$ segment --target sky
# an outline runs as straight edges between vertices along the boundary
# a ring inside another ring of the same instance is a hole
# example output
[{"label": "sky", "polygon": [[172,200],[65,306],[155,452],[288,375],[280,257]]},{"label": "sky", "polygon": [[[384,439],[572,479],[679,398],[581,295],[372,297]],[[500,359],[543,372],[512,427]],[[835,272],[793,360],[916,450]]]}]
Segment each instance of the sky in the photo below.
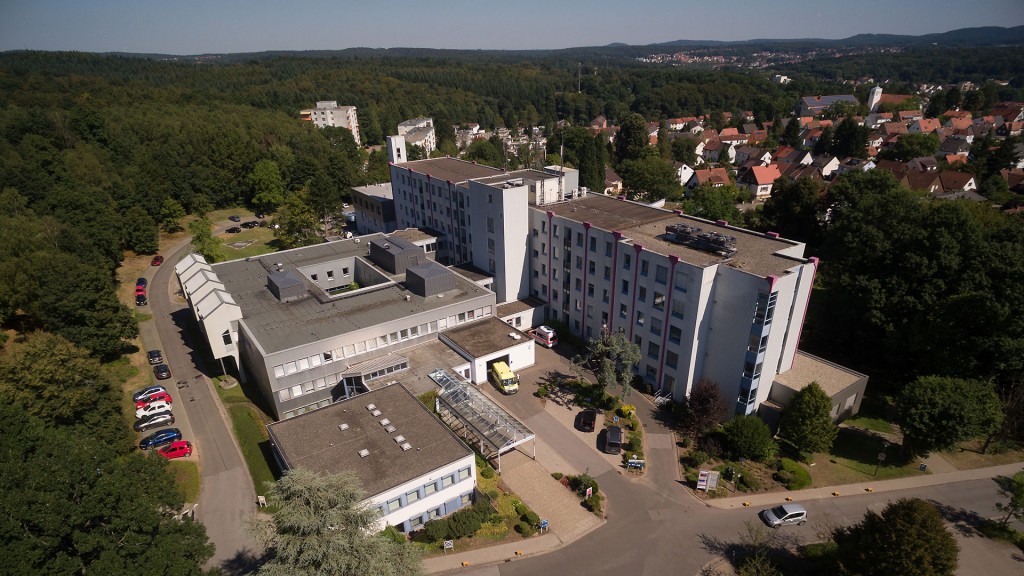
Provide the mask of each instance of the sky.
[{"label": "sky", "polygon": [[0,0],[0,51],[24,49],[179,54],[255,52],[270,50],[317,50],[356,47],[384,48],[399,47],[477,49],[543,49],[605,45],[610,43],[647,44],[679,40],[743,40],[763,38],[845,38],[859,33],[924,34],[978,26],[1015,26],[1024,24],[1023,0],[856,0],[701,0],[392,0],[385,2],[371,0]]}]

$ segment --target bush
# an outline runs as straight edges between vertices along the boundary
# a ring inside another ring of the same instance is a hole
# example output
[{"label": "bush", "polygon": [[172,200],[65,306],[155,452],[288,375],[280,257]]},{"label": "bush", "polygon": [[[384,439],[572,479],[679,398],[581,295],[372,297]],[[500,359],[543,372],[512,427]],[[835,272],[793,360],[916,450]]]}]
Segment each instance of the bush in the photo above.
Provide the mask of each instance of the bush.
[{"label": "bush", "polygon": [[746,458],[759,461],[769,460],[775,453],[777,447],[767,424],[755,416],[737,416],[723,426],[725,436],[732,458]]},{"label": "bush", "polygon": [[539,526],[540,522],[539,515],[535,512],[529,509],[521,516],[521,520],[528,523],[533,526]]},{"label": "bush", "polygon": [[722,455],[722,451],[721,444],[715,436],[711,435],[707,435],[698,440],[697,445],[700,450],[708,454],[709,458],[716,459]]},{"label": "bush", "polygon": [[751,492],[760,490],[762,487],[760,480],[744,471],[740,473],[740,477],[737,483],[737,489],[746,492]]},{"label": "bush", "polygon": [[779,465],[779,469],[775,475],[776,480],[785,485],[788,490],[797,490],[805,488],[811,484],[811,477],[809,472],[798,463],[788,458],[782,458]]},{"label": "bush", "polygon": [[485,494],[492,499],[497,499],[500,495],[499,491],[495,489],[491,489]]},{"label": "bush", "polygon": [[488,522],[494,525],[502,524],[505,522],[505,518],[499,513],[494,513],[489,517]]},{"label": "bush", "polygon": [[558,481],[559,481],[564,477],[563,473],[559,472],[555,472],[551,474],[552,478]]},{"label": "bush", "polygon": [[447,534],[448,539],[456,539],[471,536],[477,532],[481,526],[481,519],[475,510],[469,508],[460,510],[454,513],[447,518],[448,527]]},{"label": "bush", "polygon": [[405,535],[401,532],[394,526],[388,525],[381,533],[385,538],[398,544],[406,544],[406,539]]},{"label": "bush", "polygon": [[521,517],[527,513],[531,509],[527,506],[521,502],[514,502],[514,509],[516,514]]},{"label": "bush", "polygon": [[585,497],[587,487],[591,487],[595,495],[599,490],[598,482],[586,474],[575,476],[569,476],[569,487],[581,497]]},{"label": "bush", "polygon": [[711,458],[709,454],[701,450],[697,450],[692,453],[689,457],[691,464],[695,467],[699,467],[710,461]]},{"label": "bush", "polygon": [[545,398],[549,395],[549,391],[547,387],[541,384],[533,395],[539,398]]},{"label": "bush", "polygon": [[624,449],[628,452],[640,454],[642,457],[643,447],[642,434],[638,433],[630,433],[628,442]]},{"label": "bush", "polygon": [[426,523],[421,533],[425,542],[434,543],[446,539],[449,529],[447,519],[434,519],[436,520],[431,520]]},{"label": "bush", "polygon": [[590,511],[596,514],[601,514],[601,498],[599,494],[595,493],[590,498],[586,498],[583,502],[584,506]]},{"label": "bush", "polygon": [[623,404],[616,409],[616,414],[622,417],[628,418],[632,418],[636,411],[635,405],[627,404]]},{"label": "bush", "polygon": [[692,445],[692,439],[689,437],[684,437],[681,441],[680,443],[682,448],[690,448]]},{"label": "bush", "polygon": [[480,469],[480,475],[485,479],[490,479],[494,478],[495,474],[494,470],[488,466]]},{"label": "bush", "polygon": [[525,538],[531,536],[536,533],[536,529],[528,523],[524,522],[520,522],[515,526],[515,530]]}]

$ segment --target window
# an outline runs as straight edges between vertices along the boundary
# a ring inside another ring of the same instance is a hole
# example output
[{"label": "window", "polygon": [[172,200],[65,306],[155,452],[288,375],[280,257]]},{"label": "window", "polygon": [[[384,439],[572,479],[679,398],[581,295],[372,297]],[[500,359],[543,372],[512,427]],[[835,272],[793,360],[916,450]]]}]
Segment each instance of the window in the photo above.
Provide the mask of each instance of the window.
[{"label": "window", "polygon": [[310,366],[308,358],[302,358],[296,361],[298,370],[308,370]]},{"label": "window", "polygon": [[471,500],[471,495],[467,493],[460,496],[460,505],[463,506],[470,504]]},{"label": "window", "polygon": [[643,326],[645,322],[645,317],[643,313],[638,311],[637,314],[636,320],[636,324],[639,326]]},{"label": "window", "polygon": [[296,372],[297,370],[296,363],[294,362],[289,362],[284,365],[285,373],[288,374],[292,374]]},{"label": "window", "polygon": [[664,310],[665,302],[665,295],[655,291],[653,305],[655,309],[660,310]]},{"label": "window", "polygon": [[581,256],[577,256],[575,265],[576,269],[582,269],[582,263],[583,261]]},{"label": "window", "polygon": [[666,284],[667,282],[668,270],[665,266],[657,265],[656,268],[655,281],[660,284]]},{"label": "window", "polygon": [[587,316],[588,318],[592,318],[593,316],[593,306],[591,305],[587,305]]},{"label": "window", "polygon": [[407,493],[406,496],[407,504],[409,504],[419,500],[420,496],[418,490],[414,490]]},{"label": "window", "polygon": [[610,280],[611,278],[611,268],[605,265],[604,270],[604,279],[606,280]]},{"label": "window", "polygon": [[621,282],[621,293],[624,294],[628,294],[629,290],[629,281],[624,279]]},{"label": "window", "polygon": [[648,276],[649,272],[649,262],[645,260],[641,259],[640,266],[640,276]]},{"label": "window", "polygon": [[400,508],[401,506],[401,502],[399,498],[397,498],[387,502],[386,508],[386,512],[390,513]]},{"label": "window", "polygon": [[279,391],[279,400],[282,402],[289,400],[291,398],[290,393],[288,389],[284,389],[284,390]]},{"label": "window", "polygon": [[588,283],[587,295],[589,296],[593,296],[594,294],[594,286],[592,283]]},{"label": "window", "polygon": [[349,268],[343,266],[342,271],[343,276],[348,276],[349,274]]},{"label": "window", "polygon": [[333,280],[334,276],[334,275],[333,271],[327,271],[327,274],[328,280]]},{"label": "window", "polygon": [[612,254],[612,243],[610,242],[606,242],[605,253],[605,257],[610,257]]},{"label": "window", "polygon": [[754,321],[757,325],[765,325],[771,323],[773,317],[774,309],[777,298],[777,293],[765,294],[767,293],[759,293],[756,305]]},{"label": "window", "polygon": [[660,352],[660,347],[657,343],[653,342],[648,342],[648,358],[655,359],[659,358]]},{"label": "window", "polygon": [[581,291],[582,289],[582,281],[580,278],[576,278],[575,281],[575,290],[577,291]]},{"label": "window", "polygon": [[662,331],[662,327],[663,325],[662,320],[658,319],[659,318],[652,317],[651,326],[651,332],[655,335],[661,335]]},{"label": "window", "polygon": [[488,217],[487,220],[487,231],[493,233],[494,231],[494,220],[492,217]]},{"label": "window", "polygon": [[675,326],[670,325],[669,332],[668,336],[670,341],[674,343],[680,343],[681,339],[681,329]]},{"label": "window", "polygon": [[680,319],[684,318],[684,305],[682,301],[678,298],[672,301],[672,316]]},{"label": "window", "polygon": [[582,247],[583,245],[583,234],[579,232],[577,232],[576,237],[576,246],[578,247]]},{"label": "window", "polygon": [[631,255],[625,253],[624,258],[624,269],[626,270],[630,270],[631,266]]},{"label": "window", "polygon": [[318,282],[318,278],[317,274],[311,274],[311,278],[314,282]]},{"label": "window", "polygon": [[675,289],[682,292],[687,292],[687,288],[688,276],[680,270],[675,273],[674,288]]},{"label": "window", "polygon": [[589,246],[589,250],[592,252],[596,252],[597,248],[597,241],[596,237],[591,237],[593,238],[590,238]]},{"label": "window", "polygon": [[429,495],[435,493],[437,489],[436,483],[432,483],[424,484],[424,494]]},{"label": "window", "polygon": [[465,468],[461,470],[460,470],[458,474],[458,477],[459,481],[467,480],[470,476],[470,468]]},{"label": "window", "polygon": [[672,368],[676,368],[678,364],[678,356],[675,352],[667,351],[666,354],[666,365]]},{"label": "window", "polygon": [[442,478],[441,485],[442,483],[442,489],[446,488],[450,486],[454,483],[454,475],[450,475]]},{"label": "window", "polygon": [[620,304],[620,317],[625,318],[627,317],[628,313],[628,309],[626,305],[624,304]]},{"label": "window", "polygon": [[594,261],[589,261],[588,264],[588,270],[589,274],[595,274],[596,272],[596,265]]},{"label": "window", "polygon": [[424,522],[423,521],[422,516],[415,516],[409,519],[410,530],[415,530],[423,526]]},{"label": "window", "polygon": [[295,385],[290,388],[292,398],[293,397],[297,397],[302,395],[302,389],[301,385]]},{"label": "window", "polygon": [[605,290],[604,288],[602,298],[603,303],[608,303],[609,301],[609,292],[606,288]]},{"label": "window", "polygon": [[602,325],[606,326],[608,322],[609,317],[607,312],[606,311],[602,311],[601,316]]},{"label": "window", "polygon": [[285,376],[283,365],[278,365],[273,367],[273,369],[275,377],[278,378]]},{"label": "window", "polygon": [[322,356],[320,355],[314,355],[309,358],[310,366],[315,367],[320,366],[322,363]]},{"label": "window", "polygon": [[222,335],[222,340],[224,345],[231,345],[232,341],[231,336],[229,331],[225,331]]},{"label": "window", "polygon": [[638,300],[641,302],[646,302],[646,299],[647,291],[645,287],[641,286],[638,291]]}]

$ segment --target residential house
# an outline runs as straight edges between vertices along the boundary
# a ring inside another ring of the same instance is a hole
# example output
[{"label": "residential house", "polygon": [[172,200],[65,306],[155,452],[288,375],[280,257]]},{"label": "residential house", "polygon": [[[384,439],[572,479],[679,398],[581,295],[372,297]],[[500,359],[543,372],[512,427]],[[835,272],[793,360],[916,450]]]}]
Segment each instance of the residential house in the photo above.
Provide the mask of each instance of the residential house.
[{"label": "residential house", "polygon": [[436,148],[436,136],[432,118],[421,117],[401,122],[397,127],[398,135],[403,137],[407,146],[415,145],[422,147],[428,157]]},{"label": "residential house", "polygon": [[768,149],[749,146],[739,146],[736,150],[735,162],[739,164],[742,164],[751,159],[755,160],[762,166],[768,165],[772,159],[772,153]]},{"label": "residential house", "polygon": [[990,110],[990,114],[994,116],[1001,116],[1004,122],[1020,122],[1024,121],[1024,103],[1018,102],[1003,102],[996,105]]},{"label": "residential house", "polygon": [[941,182],[937,171],[920,171],[911,169],[904,174],[906,185],[913,190],[919,190],[934,194],[942,191]]},{"label": "residential house", "polygon": [[921,118],[911,123],[908,129],[909,133],[933,133],[941,129],[941,124],[939,120],[935,118]]},{"label": "residential house", "polygon": [[623,187],[621,178],[611,167],[605,167],[605,176],[604,181],[605,185],[604,194],[609,194],[615,196],[617,196],[622,193]]},{"label": "residential house", "polygon": [[941,170],[939,175],[942,191],[946,194],[957,192],[964,192],[977,190],[977,184],[973,174],[948,170]]},{"label": "residential house", "polygon": [[971,149],[971,145],[965,138],[957,137],[948,137],[940,144],[939,151],[942,155],[955,155],[962,156],[965,158],[968,156]]},{"label": "residential house", "polygon": [[921,119],[924,117],[922,112],[919,110],[910,110],[908,111],[899,111],[896,113],[899,122],[904,123],[908,123],[916,121]]},{"label": "residential house", "polygon": [[599,115],[591,121],[590,125],[590,129],[594,132],[599,132],[604,129],[608,127],[608,123],[606,118],[602,115]]},{"label": "residential house", "polygon": [[783,177],[787,178],[794,181],[799,179],[808,178],[820,183],[824,181],[821,170],[815,166],[811,165],[805,165],[796,163],[780,162],[777,165]]},{"label": "residential house", "polygon": [[939,167],[938,162],[934,157],[926,156],[912,159],[907,162],[909,168],[912,170],[924,172],[937,172]]},{"label": "residential house", "polygon": [[711,168],[704,170],[696,170],[690,181],[686,184],[687,188],[692,189],[704,184],[709,184],[713,187],[719,187],[732,184],[728,171],[724,168]]},{"label": "residential house", "polygon": [[865,172],[874,169],[876,165],[875,165],[874,161],[851,157],[841,161],[837,172],[840,175],[850,172],[858,171]]},{"label": "residential house", "polygon": [[892,112],[880,113],[875,112],[868,115],[865,119],[865,125],[873,129],[885,124],[893,121],[893,116]]},{"label": "residential house", "polygon": [[765,166],[755,166],[749,169],[744,175],[742,179],[738,181],[745,185],[755,194],[755,198],[763,200],[771,195],[772,188],[775,180],[782,176],[777,165],[772,164]]},{"label": "residential house", "polygon": [[838,158],[832,155],[826,155],[828,154],[814,157],[811,165],[819,169],[824,179],[831,179],[834,174],[836,174],[840,166],[840,162]]},{"label": "residential house", "polygon": [[688,165],[681,162],[674,162],[674,166],[679,179],[680,185],[685,186],[693,177],[695,173],[694,169]]},{"label": "residential house", "polygon": [[830,95],[824,96],[802,97],[797,111],[800,116],[819,116],[828,108],[839,102],[855,105],[859,105],[857,98],[851,94],[845,95]]}]

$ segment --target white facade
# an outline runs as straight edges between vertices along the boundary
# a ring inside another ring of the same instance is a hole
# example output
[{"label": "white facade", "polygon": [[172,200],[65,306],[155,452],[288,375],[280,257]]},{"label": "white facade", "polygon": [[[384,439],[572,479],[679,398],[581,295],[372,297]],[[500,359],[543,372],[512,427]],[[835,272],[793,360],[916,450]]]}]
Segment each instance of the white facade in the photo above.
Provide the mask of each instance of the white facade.
[{"label": "white facade", "polygon": [[444,516],[471,503],[476,484],[475,456],[471,454],[430,473],[373,496],[364,501],[369,507],[379,509],[381,516],[376,529],[380,530],[389,525],[394,526],[406,533],[420,529],[427,521]]},{"label": "white facade", "polygon": [[356,106],[338,106],[336,101],[317,101],[315,109],[305,109],[299,112],[301,118],[312,122],[321,129],[328,126],[345,128],[351,131],[357,145],[361,145],[361,141]]}]

